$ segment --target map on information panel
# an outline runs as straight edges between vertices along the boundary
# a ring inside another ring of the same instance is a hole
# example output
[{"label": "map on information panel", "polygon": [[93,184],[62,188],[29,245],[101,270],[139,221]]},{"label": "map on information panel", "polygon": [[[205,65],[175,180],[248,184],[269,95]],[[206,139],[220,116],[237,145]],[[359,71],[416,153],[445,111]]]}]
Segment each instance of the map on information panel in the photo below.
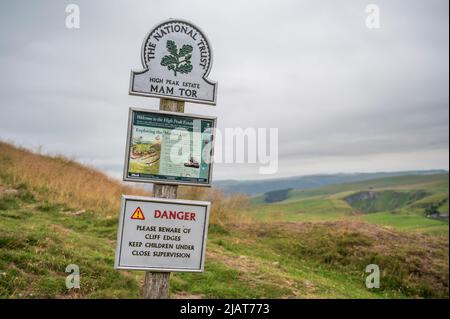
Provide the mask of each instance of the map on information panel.
[{"label": "map on information panel", "polygon": [[178,184],[192,184],[200,186],[210,186],[215,122],[215,118],[169,112],[143,110],[139,109],[130,109],[124,176],[124,180],[129,181],[152,182],[159,182]]}]

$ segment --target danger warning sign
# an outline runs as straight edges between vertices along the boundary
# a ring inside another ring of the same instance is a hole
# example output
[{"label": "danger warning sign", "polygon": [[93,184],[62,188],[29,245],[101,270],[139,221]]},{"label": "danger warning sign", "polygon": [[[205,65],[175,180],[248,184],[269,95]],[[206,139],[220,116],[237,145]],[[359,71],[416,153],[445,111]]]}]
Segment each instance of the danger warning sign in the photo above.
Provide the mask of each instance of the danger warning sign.
[{"label": "danger warning sign", "polygon": [[210,202],[157,198],[123,195],[117,237],[117,242],[115,264],[115,269],[122,269],[173,272],[202,272],[204,268],[207,235],[210,206]]},{"label": "danger warning sign", "polygon": [[143,213],[140,207],[137,207],[133,214],[132,213],[131,219],[140,220],[145,220],[144,214]]}]

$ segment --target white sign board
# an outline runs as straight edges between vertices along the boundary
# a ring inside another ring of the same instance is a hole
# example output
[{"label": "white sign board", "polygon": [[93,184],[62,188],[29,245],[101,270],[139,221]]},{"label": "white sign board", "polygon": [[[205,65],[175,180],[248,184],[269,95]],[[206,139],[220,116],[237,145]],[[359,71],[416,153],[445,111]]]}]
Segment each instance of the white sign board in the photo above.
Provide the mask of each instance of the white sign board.
[{"label": "white sign board", "polygon": [[172,272],[202,272],[204,268],[207,232],[210,206],[210,202],[129,196],[123,194],[119,223],[115,263],[115,269],[122,269]]},{"label": "white sign board", "polygon": [[197,27],[191,23],[183,20],[168,20],[154,27],[148,34],[144,40],[141,51],[141,59],[144,70],[131,72],[131,76],[129,94],[139,95],[208,104],[216,105],[217,83],[207,79],[212,63],[212,53],[210,45],[204,33]]}]

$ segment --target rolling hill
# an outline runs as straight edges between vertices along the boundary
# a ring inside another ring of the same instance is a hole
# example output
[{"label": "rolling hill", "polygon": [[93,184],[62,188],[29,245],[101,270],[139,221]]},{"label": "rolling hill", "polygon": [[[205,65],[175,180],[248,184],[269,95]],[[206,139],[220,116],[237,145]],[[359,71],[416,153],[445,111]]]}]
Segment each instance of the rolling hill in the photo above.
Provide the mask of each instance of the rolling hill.
[{"label": "rolling hill", "polygon": [[339,185],[361,181],[399,176],[416,176],[449,173],[444,170],[424,170],[422,171],[383,172],[369,173],[354,173],[328,174],[320,175],[298,176],[284,178],[280,178],[257,180],[240,181],[234,180],[222,180],[214,182],[214,186],[228,194],[237,193],[241,193],[249,195],[259,194],[275,190],[286,189],[290,188],[302,190],[305,189],[314,189],[329,185]]},{"label": "rolling hill", "polygon": [[[318,220],[333,220],[345,218],[355,220],[363,220],[399,229],[415,229],[444,234],[448,234],[448,192],[449,174],[419,175],[411,175],[382,178],[338,185],[331,185],[315,189],[303,190],[289,190],[284,200],[273,203],[266,203],[264,195],[255,196],[251,198],[252,205],[250,212],[259,220],[311,221]],[[430,218],[425,215],[427,207],[435,205],[440,218]]]},{"label": "rolling hill", "polygon": [[[404,216],[410,215],[420,219],[422,228],[401,227],[399,220],[386,221],[388,216],[366,219],[387,212],[365,213],[356,212],[343,198],[363,189],[356,185],[336,185],[314,190],[292,191],[284,202],[272,204],[257,203],[261,200],[253,197],[251,205],[244,196],[224,196],[221,192],[199,188],[181,188],[179,198],[208,199],[213,201],[207,247],[206,267],[204,273],[175,273],[171,275],[170,298],[448,298],[448,237],[443,232],[447,222],[421,217],[419,213],[432,202],[442,202],[446,188],[444,176],[433,181],[418,178],[416,183],[405,179],[370,182],[371,190],[393,189],[397,192],[424,189],[425,195],[411,203],[407,200],[398,201],[399,216],[408,225],[412,224]],[[0,142],[0,298],[139,298],[143,280],[143,271],[115,271],[113,267],[119,201],[121,193],[146,195],[147,191],[128,187],[94,170],[62,157],[43,156]],[[365,287],[366,265],[378,264],[382,272],[380,289],[369,289]],[[76,264],[80,269],[80,289],[66,289],[66,266]],[[378,226],[384,222],[390,223],[390,227]],[[428,228],[426,221],[434,224]],[[408,209],[418,210],[409,214]]]}]

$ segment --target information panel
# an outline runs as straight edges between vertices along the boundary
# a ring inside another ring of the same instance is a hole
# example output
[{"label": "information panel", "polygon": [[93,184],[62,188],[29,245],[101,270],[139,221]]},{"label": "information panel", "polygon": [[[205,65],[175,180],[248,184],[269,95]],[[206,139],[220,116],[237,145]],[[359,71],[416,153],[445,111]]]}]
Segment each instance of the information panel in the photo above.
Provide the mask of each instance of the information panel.
[{"label": "information panel", "polygon": [[212,158],[213,152],[214,132],[216,121],[216,117],[210,117],[170,112],[142,110],[144,109],[130,109],[125,163],[124,168],[124,180],[128,181],[151,182],[160,182],[168,184],[186,184],[200,186],[211,186]]},{"label": "information panel", "polygon": [[209,202],[131,196],[123,195],[119,223],[115,265],[115,269],[122,269],[175,272],[202,272],[204,268],[205,253],[210,204]]}]

